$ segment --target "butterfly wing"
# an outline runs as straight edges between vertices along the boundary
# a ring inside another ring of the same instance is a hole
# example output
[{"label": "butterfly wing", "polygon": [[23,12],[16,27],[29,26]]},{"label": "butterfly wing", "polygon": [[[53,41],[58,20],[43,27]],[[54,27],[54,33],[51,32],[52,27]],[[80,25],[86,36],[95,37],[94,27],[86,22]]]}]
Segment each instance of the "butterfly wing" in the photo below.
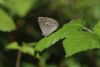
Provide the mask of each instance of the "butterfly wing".
[{"label": "butterfly wing", "polygon": [[58,26],[58,22],[55,20],[51,18],[43,17],[39,17],[38,19],[39,25],[42,31],[44,36],[48,36],[49,35],[56,30]]}]

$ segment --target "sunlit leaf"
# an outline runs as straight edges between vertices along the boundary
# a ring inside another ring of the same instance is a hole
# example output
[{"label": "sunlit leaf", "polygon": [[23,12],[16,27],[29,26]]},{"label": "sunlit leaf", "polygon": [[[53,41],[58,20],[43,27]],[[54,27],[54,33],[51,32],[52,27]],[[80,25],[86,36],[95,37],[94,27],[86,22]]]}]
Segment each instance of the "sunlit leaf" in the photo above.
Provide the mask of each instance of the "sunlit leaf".
[{"label": "sunlit leaf", "polygon": [[29,10],[33,7],[34,7],[37,0],[5,0],[5,6],[10,9],[11,12],[14,13],[15,13],[22,17],[26,15]]},{"label": "sunlit leaf", "polygon": [[91,49],[100,48],[100,44],[98,38],[97,39],[96,35],[86,32],[75,32],[67,36],[65,40],[63,41],[63,45],[66,55],[66,57],[68,57],[79,52],[85,51]]},{"label": "sunlit leaf", "polygon": [[[29,55],[34,56],[34,48],[33,48],[33,44],[35,44],[35,43],[30,43],[28,44],[28,43],[23,43],[23,46],[19,46],[17,42],[13,42],[7,45],[6,47],[6,49],[10,49],[10,50],[18,50],[21,51],[22,53],[29,54]],[[31,45],[30,45],[31,44]]]},{"label": "sunlit leaf", "polygon": [[6,49],[15,49],[19,50],[20,48],[20,47],[17,42],[13,42],[9,44],[6,46]]},{"label": "sunlit leaf", "polygon": [[7,13],[2,10],[0,10],[0,31],[9,32],[13,30],[15,30],[15,25],[12,19]]},{"label": "sunlit leaf", "polygon": [[98,22],[97,23],[93,28],[94,33],[98,34],[100,37],[100,21]]},{"label": "sunlit leaf", "polygon": [[4,4],[4,0],[0,0],[0,4]]},{"label": "sunlit leaf", "polygon": [[81,29],[82,21],[80,20],[74,20],[70,22],[71,23],[66,24],[60,29],[54,33],[49,36],[44,38],[38,42],[35,48],[37,51],[42,51],[47,48],[49,47],[61,39],[62,39],[67,36],[68,36],[70,32],[77,31],[81,30],[82,28]]},{"label": "sunlit leaf", "polygon": [[27,54],[34,56],[34,48],[33,47],[29,45],[23,44],[23,45],[20,49],[21,52]]}]

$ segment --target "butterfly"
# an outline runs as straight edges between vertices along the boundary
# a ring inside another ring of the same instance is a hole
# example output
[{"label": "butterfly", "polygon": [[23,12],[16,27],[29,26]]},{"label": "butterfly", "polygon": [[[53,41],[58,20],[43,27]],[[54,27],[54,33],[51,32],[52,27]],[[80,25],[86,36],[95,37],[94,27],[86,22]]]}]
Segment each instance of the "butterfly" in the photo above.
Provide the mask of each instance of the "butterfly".
[{"label": "butterfly", "polygon": [[57,29],[59,25],[57,21],[54,19],[46,17],[38,17],[38,22],[42,32],[45,37],[49,35]]}]

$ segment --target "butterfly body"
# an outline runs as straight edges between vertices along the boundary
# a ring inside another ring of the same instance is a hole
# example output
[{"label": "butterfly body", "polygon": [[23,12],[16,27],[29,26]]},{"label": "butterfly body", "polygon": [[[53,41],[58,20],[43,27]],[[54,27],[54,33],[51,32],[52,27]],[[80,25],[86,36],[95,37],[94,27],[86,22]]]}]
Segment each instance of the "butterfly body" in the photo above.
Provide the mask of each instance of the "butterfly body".
[{"label": "butterfly body", "polygon": [[45,17],[39,17],[38,19],[39,25],[42,31],[44,36],[48,36],[49,35],[57,29],[59,25],[57,21],[51,18]]}]

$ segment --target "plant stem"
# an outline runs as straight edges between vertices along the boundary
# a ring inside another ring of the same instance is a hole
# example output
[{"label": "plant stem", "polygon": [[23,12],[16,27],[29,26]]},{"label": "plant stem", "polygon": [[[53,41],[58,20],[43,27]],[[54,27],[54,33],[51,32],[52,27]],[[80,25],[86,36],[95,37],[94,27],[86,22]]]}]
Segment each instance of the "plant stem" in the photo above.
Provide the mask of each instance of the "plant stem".
[{"label": "plant stem", "polygon": [[86,27],[82,26],[82,28],[89,32],[93,33],[91,30]]},{"label": "plant stem", "polygon": [[16,62],[16,67],[20,67],[21,56],[21,52],[19,51],[18,50]]}]

